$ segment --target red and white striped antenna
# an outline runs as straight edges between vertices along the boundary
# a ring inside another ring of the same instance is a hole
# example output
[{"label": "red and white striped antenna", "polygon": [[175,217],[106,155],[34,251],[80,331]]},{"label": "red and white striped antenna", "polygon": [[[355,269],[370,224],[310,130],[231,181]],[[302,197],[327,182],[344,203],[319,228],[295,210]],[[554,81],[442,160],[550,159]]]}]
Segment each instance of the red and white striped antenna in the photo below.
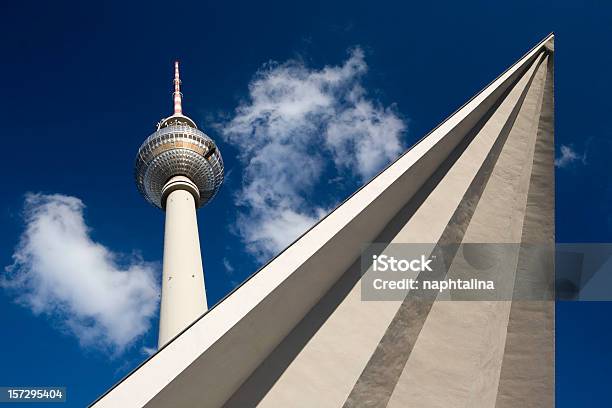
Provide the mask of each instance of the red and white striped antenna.
[{"label": "red and white striped antenna", "polygon": [[173,94],[174,104],[174,115],[182,115],[182,95],[180,91],[180,82],[181,84],[179,73],[179,62],[178,59],[175,63],[175,67],[174,86],[175,89]]}]

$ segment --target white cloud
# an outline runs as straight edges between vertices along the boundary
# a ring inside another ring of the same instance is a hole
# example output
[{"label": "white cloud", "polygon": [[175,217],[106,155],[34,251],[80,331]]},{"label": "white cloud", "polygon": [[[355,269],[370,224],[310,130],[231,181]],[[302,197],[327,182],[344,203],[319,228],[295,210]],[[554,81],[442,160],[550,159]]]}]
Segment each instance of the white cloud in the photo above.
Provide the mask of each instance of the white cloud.
[{"label": "white cloud", "polygon": [[560,149],[561,153],[561,156],[555,159],[554,163],[556,167],[563,168],[576,161],[580,161],[584,164],[586,161],[586,156],[579,154],[570,146],[565,145],[561,145]]},{"label": "white cloud", "polygon": [[5,268],[5,274],[0,280],[0,285],[15,294],[17,302],[29,308],[35,315],[44,314],[60,324],[60,328],[75,335],[83,346],[101,347],[118,353],[150,329],[150,321],[158,307],[159,287],[154,277],[155,267],[135,257],[120,263],[119,256],[104,246],[92,240],[83,216],[84,205],[80,199],[63,195],[27,194],[25,201],[25,216],[26,228],[13,255],[13,264]]},{"label": "white cloud", "polygon": [[405,124],[400,118],[396,116],[391,108],[384,109],[363,98],[361,88],[356,86],[354,91],[348,95],[348,100],[352,103],[351,107],[343,110],[330,120],[326,133],[326,144],[332,150],[335,164],[338,168],[348,168],[360,175],[363,180],[368,179],[402,151],[402,148],[399,137],[405,129]]},{"label": "white cloud", "polygon": [[230,262],[227,258],[223,258],[222,262],[226,271],[229,274],[227,275],[232,275],[234,271],[234,267],[232,266]]},{"label": "white cloud", "polygon": [[141,349],[141,353],[146,356],[149,357],[153,355],[158,350],[155,348],[143,346]]},{"label": "white cloud", "polygon": [[249,85],[249,98],[239,105],[231,118],[219,126],[225,140],[238,148],[245,170],[242,188],[237,194],[237,203],[247,210],[238,217],[236,226],[249,251],[263,260],[281,250],[330,210],[308,196],[319,182],[329,164],[335,165],[337,172],[348,172],[363,181],[367,180],[402,151],[401,138],[406,126],[392,107],[384,107],[369,98],[360,81],[368,69],[362,49],[356,48],[351,51],[348,59],[340,66],[328,66],[318,70],[309,68],[301,61],[291,60],[283,64],[269,63],[258,71]]}]

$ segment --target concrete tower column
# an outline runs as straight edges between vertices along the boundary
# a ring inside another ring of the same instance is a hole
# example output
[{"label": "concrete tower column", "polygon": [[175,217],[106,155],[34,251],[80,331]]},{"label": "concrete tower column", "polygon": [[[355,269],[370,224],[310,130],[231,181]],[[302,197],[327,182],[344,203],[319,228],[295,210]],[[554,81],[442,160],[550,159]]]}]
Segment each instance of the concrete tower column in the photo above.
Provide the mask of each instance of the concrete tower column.
[{"label": "concrete tower column", "polygon": [[197,223],[196,210],[199,199],[199,192],[197,187],[189,178],[182,176],[175,176],[166,183],[162,190],[162,201],[165,206],[166,213],[164,242],[162,291],[158,347],[160,348],[207,310],[206,294],[204,288],[204,279]]},{"label": "concrete tower column", "polygon": [[158,344],[160,348],[181,332],[207,310],[207,306],[196,214],[196,210],[212,200],[222,185],[224,174],[223,161],[219,150],[212,139],[199,129],[193,120],[183,114],[178,60],[176,61],[174,76],[174,114],[160,121],[155,132],[149,136],[139,148],[135,163],[135,178],[139,191],[148,202],[166,212],[160,321]]}]

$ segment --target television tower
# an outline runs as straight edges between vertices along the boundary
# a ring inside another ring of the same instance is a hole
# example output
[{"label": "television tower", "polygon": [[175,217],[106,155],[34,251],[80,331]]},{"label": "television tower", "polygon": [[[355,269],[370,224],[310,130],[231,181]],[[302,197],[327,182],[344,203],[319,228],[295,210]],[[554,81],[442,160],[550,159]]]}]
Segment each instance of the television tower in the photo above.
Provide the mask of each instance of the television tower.
[{"label": "television tower", "polygon": [[222,157],[213,140],[197,128],[193,120],[182,114],[182,95],[180,88],[179,64],[176,60],[174,76],[174,114],[157,123],[157,130],[146,139],[138,151],[135,166],[135,176],[138,189],[147,201],[166,212],[164,242],[162,291],[158,347],[163,346],[207,310],[207,306],[196,213],[196,209],[203,206],[213,198],[223,182],[224,172]]}]

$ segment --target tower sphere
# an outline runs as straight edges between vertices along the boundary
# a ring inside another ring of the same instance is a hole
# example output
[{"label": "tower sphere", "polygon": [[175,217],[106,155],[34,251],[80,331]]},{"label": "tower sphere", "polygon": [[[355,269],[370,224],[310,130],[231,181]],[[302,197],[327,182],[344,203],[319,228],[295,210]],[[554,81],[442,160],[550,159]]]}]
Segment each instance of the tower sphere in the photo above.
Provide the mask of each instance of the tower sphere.
[{"label": "tower sphere", "polygon": [[178,63],[175,64],[175,73],[174,114],[160,122],[157,127],[157,131],[150,135],[141,146],[136,157],[135,168],[135,178],[139,190],[146,200],[158,207],[163,209],[165,205],[166,191],[164,187],[173,178],[178,176],[187,177],[192,184],[195,201],[197,207],[203,206],[213,198],[223,182],[224,172],[222,157],[213,140],[197,128],[194,122],[182,113],[182,95],[180,91],[180,80],[178,76]]}]

